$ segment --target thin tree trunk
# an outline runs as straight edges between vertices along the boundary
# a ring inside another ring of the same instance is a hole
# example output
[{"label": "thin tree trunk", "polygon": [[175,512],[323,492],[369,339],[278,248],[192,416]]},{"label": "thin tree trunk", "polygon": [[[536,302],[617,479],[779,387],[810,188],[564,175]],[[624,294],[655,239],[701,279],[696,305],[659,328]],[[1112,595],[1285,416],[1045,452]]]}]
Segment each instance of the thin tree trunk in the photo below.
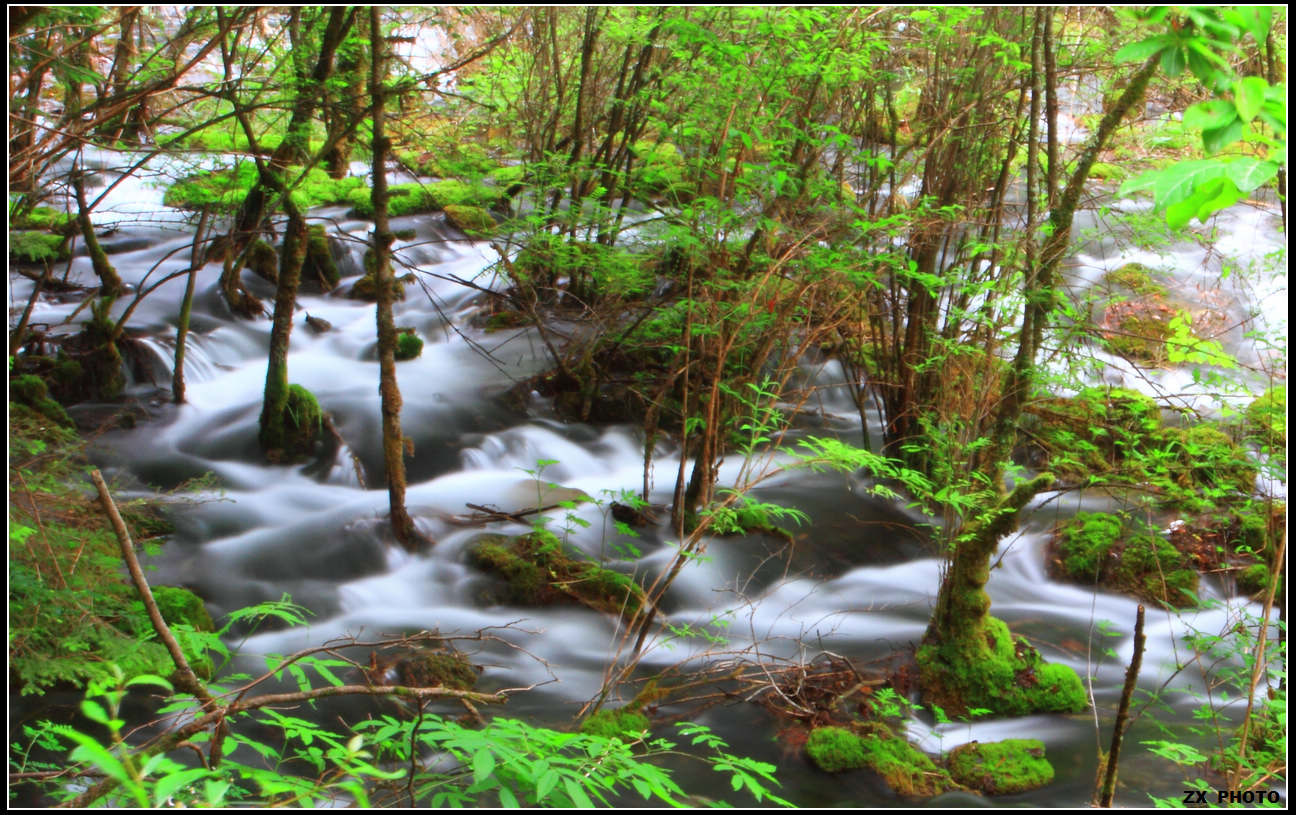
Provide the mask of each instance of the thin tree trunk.
[{"label": "thin tree trunk", "polygon": [[379,9],[370,7],[370,19],[372,52],[370,86],[373,102],[373,175],[372,202],[375,215],[374,245],[377,298],[377,328],[380,368],[380,385],[384,456],[388,486],[391,526],[397,541],[408,550],[415,546],[415,529],[405,505],[406,480],[404,462],[405,443],[400,426],[401,397],[396,376],[395,358],[396,334],[393,311],[395,281],[391,263],[391,248],[394,238],[388,219],[388,186],[385,169],[389,146],[384,127],[385,106],[384,92],[385,64],[383,60],[383,39]]},{"label": "thin tree trunk", "polygon": [[190,266],[178,321],[172,390],[174,403],[179,404],[185,403],[185,389],[184,370],[186,343],[188,334],[197,272],[202,265],[203,255],[201,245],[210,217],[210,208],[203,208],[195,234],[192,249]]},{"label": "thin tree trunk", "polygon": [[286,228],[273,316],[263,407],[260,419],[260,441],[263,450],[273,461],[285,451],[285,408],[288,402],[288,383],[287,358],[296,296],[307,247],[307,232],[304,218],[289,199],[285,198],[289,213],[289,221]]}]

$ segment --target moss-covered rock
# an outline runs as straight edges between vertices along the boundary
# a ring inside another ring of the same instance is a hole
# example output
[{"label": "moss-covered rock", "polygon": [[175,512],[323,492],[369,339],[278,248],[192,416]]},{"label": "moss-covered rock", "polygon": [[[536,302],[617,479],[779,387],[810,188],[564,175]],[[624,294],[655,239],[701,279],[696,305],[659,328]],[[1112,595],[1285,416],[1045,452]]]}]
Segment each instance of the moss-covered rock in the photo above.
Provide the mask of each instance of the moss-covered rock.
[{"label": "moss-covered rock", "polygon": [[25,374],[9,380],[11,398],[30,407],[34,410],[59,424],[70,427],[74,424],[61,404],[50,397],[47,385],[40,377],[30,374]]},{"label": "moss-covered rock", "polygon": [[1140,296],[1158,295],[1164,297],[1167,293],[1166,287],[1156,280],[1155,273],[1151,268],[1139,263],[1129,263],[1106,273],[1103,277],[1103,281],[1110,286],[1121,288]]},{"label": "moss-covered rock", "polygon": [[[346,295],[352,299],[357,299],[375,302],[377,295],[377,275],[372,271],[367,271],[367,273],[356,281]],[[415,276],[412,272],[395,278],[393,284],[395,300],[403,300],[406,295],[405,288],[415,282]]]},{"label": "moss-covered rock", "polygon": [[495,229],[495,221],[488,211],[480,207],[465,205],[451,204],[444,207],[446,220],[453,226],[471,237],[486,237]]},{"label": "moss-covered rock", "polygon": [[1051,712],[1061,713],[1080,712],[1087,709],[1088,701],[1078,675],[1066,665],[1045,663],[1036,650],[1022,638],[1013,638],[1005,622],[987,616],[981,637],[953,638],[935,643],[924,643],[917,651],[920,684],[925,702],[938,705],[950,715],[964,715],[969,708],[985,708],[997,715],[1009,716]]},{"label": "moss-covered rock", "polygon": [[[445,180],[440,182],[400,184],[389,186],[388,213],[390,217],[440,211],[451,205],[489,208],[498,204],[503,196],[502,191],[497,188],[481,184],[466,183],[458,180]],[[352,205],[351,216],[363,218],[372,218],[374,214],[371,189],[354,189],[347,198]]]},{"label": "moss-covered rock", "polygon": [[398,334],[395,352],[395,359],[399,361],[404,361],[417,358],[421,355],[424,344],[423,340],[411,331]]},{"label": "moss-covered rock", "polygon": [[332,243],[323,224],[312,224],[308,226],[307,251],[300,278],[305,283],[310,282],[317,283],[323,291],[330,291],[336,286],[341,276],[333,251]]},{"label": "moss-covered rock", "polygon": [[643,591],[630,577],[569,556],[563,550],[561,542],[548,531],[537,531],[512,538],[490,534],[469,547],[469,562],[475,567],[502,577],[505,582],[503,589],[493,600],[531,606],[539,606],[567,602],[579,603],[603,612],[631,617],[645,601]]},{"label": "moss-covered rock", "polygon": [[284,410],[284,444],[282,450],[282,459],[290,461],[308,457],[313,454],[316,441],[323,435],[323,413],[314,395],[302,385],[293,384],[288,387],[287,399]]},{"label": "moss-covered rock", "polygon": [[1055,555],[1051,560],[1051,570],[1058,578],[1073,580],[1087,586],[1098,585],[1110,590],[1128,593],[1157,604],[1182,607],[1195,605],[1199,577],[1190,558],[1169,541],[1150,530],[1111,514],[1082,512],[1058,527],[1054,540]]},{"label": "moss-covered rock", "polygon": [[1032,739],[1008,739],[1000,742],[964,744],[951,751],[948,761],[950,774],[958,783],[989,795],[1000,795],[1024,792],[1050,784],[1054,777],[1054,769],[1046,759],[1043,742]]},{"label": "moss-covered rock", "polygon": [[958,788],[958,784],[928,756],[886,725],[878,722],[864,724],[864,735],[839,727],[826,727],[814,729],[806,744],[807,755],[816,766],[828,772],[839,772],[866,767],[879,774],[891,789],[898,794],[909,797],[929,797]]},{"label": "moss-covered rock", "polygon": [[616,710],[602,710],[582,721],[579,728],[581,733],[608,738],[618,738],[625,740],[637,739],[641,733],[650,729],[649,719],[642,713],[629,707]]},{"label": "moss-covered rock", "polygon": [[852,731],[839,727],[822,727],[814,730],[807,741],[805,747],[807,755],[816,766],[827,772],[838,772],[862,768],[867,760],[863,741]]},{"label": "moss-covered rock", "polygon": [[1163,450],[1174,457],[1172,468],[1173,477],[1181,487],[1234,491],[1246,497],[1254,493],[1258,468],[1254,460],[1226,434],[1217,428],[1204,424],[1183,428],[1167,428],[1160,433],[1158,439]]},{"label": "moss-covered rock", "polygon": [[278,253],[270,243],[262,239],[256,239],[249,245],[246,255],[245,266],[258,276],[272,283],[278,283],[279,261]]},{"label": "moss-covered rock", "polygon": [[1173,314],[1165,313],[1153,307],[1138,309],[1127,309],[1117,318],[1111,321],[1112,327],[1104,331],[1104,345],[1112,353],[1143,364],[1155,366],[1163,365],[1168,359],[1167,342],[1173,334],[1170,324]]},{"label": "moss-covered rock", "polygon": [[[209,208],[219,212],[236,212],[258,180],[258,170],[252,161],[242,161],[233,167],[203,172],[181,179],[166,190],[163,201],[164,205],[181,209],[198,210]],[[292,187],[290,194],[297,207],[304,211],[314,207],[349,202],[353,193],[367,191],[363,179],[355,177],[334,179],[322,168],[312,167],[303,175],[300,168],[289,168],[283,176],[284,182]]]},{"label": "moss-covered rock", "polygon": [[464,654],[457,651],[419,648],[401,656],[395,662],[396,677],[399,684],[409,687],[442,687],[457,690],[470,690],[478,680],[479,673]]}]

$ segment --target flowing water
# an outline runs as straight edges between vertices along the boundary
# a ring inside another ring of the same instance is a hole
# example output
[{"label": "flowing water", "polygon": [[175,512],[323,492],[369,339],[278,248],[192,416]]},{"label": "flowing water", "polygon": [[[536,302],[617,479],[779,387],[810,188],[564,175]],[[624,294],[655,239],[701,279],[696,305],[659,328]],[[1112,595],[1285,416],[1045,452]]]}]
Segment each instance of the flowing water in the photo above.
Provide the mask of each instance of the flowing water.
[{"label": "flowing water", "polygon": [[[426,341],[421,358],[398,364],[404,430],[413,442],[407,501],[418,527],[437,544],[415,555],[390,544],[385,521],[374,306],[337,295],[301,295],[288,363],[290,381],[306,386],[332,416],[346,445],[331,469],[265,464],[256,441],[270,320],[231,320],[217,292],[217,264],[200,269],[186,364],[187,403],[174,407],[167,398],[182,277],[161,285],[136,311],[130,326],[152,355],[151,372],[131,389],[148,413],[134,428],[108,432],[94,446],[95,461],[122,483],[171,487],[212,472],[215,485],[176,507],[176,532],[155,561],[154,582],[189,585],[207,600],[214,615],[287,595],[312,611],[309,627],[258,631],[240,643],[236,669],[260,672],[265,657],[347,636],[367,638],[425,630],[464,636],[488,628],[500,639],[467,649],[484,669],[479,689],[539,687],[514,697],[504,712],[561,727],[598,691],[623,633],[610,617],[585,609],[505,607],[482,600],[491,580],[466,564],[465,548],[482,530],[452,524],[470,502],[510,511],[537,504],[537,487],[552,482],[596,498],[550,524],[572,546],[618,570],[650,578],[667,568],[675,549],[664,525],[632,539],[615,534],[606,510],[613,496],[642,487],[642,436],[634,427],[563,424],[535,394],[526,405],[504,397],[515,383],[546,367],[544,347],[531,331],[485,332],[469,324],[479,294],[454,278],[496,287],[491,254],[432,215],[397,219],[392,228],[416,230],[396,251],[420,279],[396,309],[396,325],[413,327]],[[642,669],[653,672],[723,651],[732,658],[808,661],[824,651],[865,662],[911,649],[922,637],[938,583],[940,563],[915,526],[922,520],[901,505],[870,497],[857,479],[791,472],[762,485],[757,496],[804,510],[812,522],[795,529],[790,555],[779,556],[780,542],[760,537],[709,539],[704,559],[687,566],[661,605],[666,622],[723,637],[723,642],[663,633],[650,645]],[[1044,740],[1058,780],[1039,791],[995,800],[998,804],[1081,805],[1091,796],[1098,745],[1105,747],[1130,653],[1136,600],[1051,581],[1043,555],[1051,525],[1080,508],[1101,508],[1101,495],[1042,496],[1019,533],[1006,540],[989,586],[995,613],[1036,644],[1047,659],[1068,664],[1090,679],[1097,713],[937,725],[924,713],[911,717],[910,735],[932,754],[966,741],[1028,736]],[[1226,596],[1222,586],[1206,580],[1206,594],[1220,606],[1181,614],[1150,611],[1141,690],[1160,694],[1167,706],[1144,713],[1126,742],[1118,802],[1146,805],[1145,792],[1177,796],[1185,772],[1137,746],[1165,724],[1184,740],[1206,678],[1182,639],[1187,632],[1219,633],[1259,606]],[[733,703],[700,714],[737,752],[776,763],[783,795],[802,805],[902,805],[867,772],[825,777],[775,737],[780,724],[756,704]],[[185,267],[192,235],[173,213],[159,217],[161,190],[130,179],[110,193],[97,216],[115,212],[105,246],[126,282],[143,287]],[[1283,244],[1267,211],[1238,209],[1224,217],[1214,253],[1192,244],[1173,247],[1156,262],[1186,287],[1218,280],[1218,247],[1255,259]],[[814,431],[858,440],[861,429],[834,362],[806,370],[820,386]],[[311,214],[348,241],[342,293],[358,275],[368,225],[332,208]],[[1108,268],[1141,257],[1107,239],[1086,242],[1073,271],[1081,289]],[[1115,361],[1097,352],[1099,365],[1134,385],[1151,380],[1187,401],[1213,391],[1180,371],[1119,373]],[[662,444],[654,460],[652,503],[668,505],[678,463],[677,450]],[[1239,275],[1223,287],[1236,314],[1286,286],[1271,276],[1246,291]],[[46,298],[32,321],[59,325],[79,304]],[[1266,351],[1247,347],[1240,328],[1228,335],[1229,350],[1258,365]],[[710,789],[715,773],[682,765],[684,787]],[[1285,334],[1285,298],[1259,303]],[[11,289],[11,310],[21,308],[30,289],[21,279]],[[91,282],[88,259],[73,260],[72,277]],[[318,335],[303,323],[308,313],[333,325]],[[267,284],[245,272],[248,288],[268,298]],[[524,525],[493,524],[492,531],[525,531]],[[949,805],[975,805],[969,796],[951,796]]]}]

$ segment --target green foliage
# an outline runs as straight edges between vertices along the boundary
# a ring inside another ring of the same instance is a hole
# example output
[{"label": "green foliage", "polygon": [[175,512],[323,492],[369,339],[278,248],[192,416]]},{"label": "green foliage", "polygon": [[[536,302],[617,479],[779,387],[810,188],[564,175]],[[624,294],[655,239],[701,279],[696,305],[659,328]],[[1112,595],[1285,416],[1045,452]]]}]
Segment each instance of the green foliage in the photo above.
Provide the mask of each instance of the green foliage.
[{"label": "green foliage", "polygon": [[1257,441],[1268,451],[1285,457],[1286,438],[1286,386],[1273,386],[1252,402],[1245,410],[1248,437]]},{"label": "green foliage", "polygon": [[[170,655],[157,639],[132,586],[123,579],[119,546],[98,502],[77,486],[85,481],[80,437],[23,406],[10,403],[10,437],[9,574],[10,666],[16,687],[24,694],[40,694],[53,686],[110,680],[114,664],[133,673],[169,675],[174,669]],[[205,624],[200,600],[182,589],[159,587],[156,593],[165,615],[183,632],[193,631],[195,636],[180,636],[181,645],[192,665],[212,665],[205,651],[220,644],[197,634]],[[148,529],[166,529],[155,519],[156,510],[131,502],[119,507],[135,538],[147,547]]]},{"label": "green foliage", "polygon": [[1211,215],[1234,204],[1249,193],[1273,180],[1286,161],[1286,97],[1284,85],[1272,86],[1261,76],[1237,76],[1226,57],[1240,51],[1238,43],[1249,35],[1257,44],[1265,42],[1270,30],[1272,9],[1265,7],[1216,8],[1192,7],[1171,11],[1169,7],[1157,7],[1146,13],[1151,24],[1169,23],[1166,31],[1120,49],[1117,60],[1138,62],[1160,54],[1161,69],[1174,78],[1187,66],[1214,98],[1194,105],[1184,112],[1184,126],[1200,132],[1202,144],[1208,154],[1216,154],[1240,141],[1262,154],[1220,157],[1180,162],[1162,170],[1145,173],[1123,184],[1120,195],[1151,190],[1158,208],[1165,211],[1167,223],[1176,228],[1186,225],[1193,217],[1204,223]]},{"label": "green foliage", "polygon": [[1052,782],[1055,770],[1046,759],[1043,741],[1032,739],[1009,739],[991,743],[974,742],[962,745],[951,751],[948,763],[951,776],[961,784],[989,795],[1015,794],[1042,787]]},{"label": "green foliage", "polygon": [[18,231],[10,230],[9,235],[9,252],[12,259],[18,262],[29,263],[41,263],[65,260],[69,257],[68,242],[65,236],[38,231]]},{"label": "green foliage", "polygon": [[1180,607],[1195,606],[1198,578],[1191,559],[1158,534],[1133,521],[1124,522],[1117,516],[1105,513],[1082,512],[1058,527],[1056,538],[1059,565],[1062,576],[1086,585],[1100,585],[1109,589],[1126,592],[1156,603]]},{"label": "green foliage", "polygon": [[477,238],[489,236],[495,230],[495,221],[487,211],[481,207],[456,204],[446,204],[444,208],[447,221],[452,225],[471,237]]},{"label": "green foliage", "polygon": [[[388,215],[392,217],[440,211],[449,206],[488,208],[498,203],[501,194],[498,189],[480,184],[472,184],[454,180],[445,180],[440,182],[397,184],[389,187]],[[352,215],[356,217],[373,218],[372,193],[368,187],[353,188],[345,197],[352,206]]]}]

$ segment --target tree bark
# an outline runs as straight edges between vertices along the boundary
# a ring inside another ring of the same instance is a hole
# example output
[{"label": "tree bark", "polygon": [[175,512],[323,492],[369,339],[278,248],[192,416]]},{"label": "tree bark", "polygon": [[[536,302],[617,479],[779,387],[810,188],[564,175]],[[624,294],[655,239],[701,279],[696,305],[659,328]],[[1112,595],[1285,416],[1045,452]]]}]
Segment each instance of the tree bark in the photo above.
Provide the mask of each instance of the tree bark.
[{"label": "tree bark", "polygon": [[391,247],[395,238],[390,228],[388,216],[388,186],[385,169],[389,148],[384,126],[385,104],[383,84],[386,70],[383,58],[383,39],[379,9],[370,7],[371,46],[372,50],[370,86],[373,103],[373,176],[372,201],[375,219],[374,240],[375,271],[377,295],[377,329],[380,369],[380,386],[384,457],[387,475],[391,526],[397,541],[407,549],[413,549],[416,543],[414,526],[405,506],[406,479],[404,461],[405,443],[400,424],[401,396],[398,385],[395,365],[396,333],[393,314],[396,286],[391,261]]}]

